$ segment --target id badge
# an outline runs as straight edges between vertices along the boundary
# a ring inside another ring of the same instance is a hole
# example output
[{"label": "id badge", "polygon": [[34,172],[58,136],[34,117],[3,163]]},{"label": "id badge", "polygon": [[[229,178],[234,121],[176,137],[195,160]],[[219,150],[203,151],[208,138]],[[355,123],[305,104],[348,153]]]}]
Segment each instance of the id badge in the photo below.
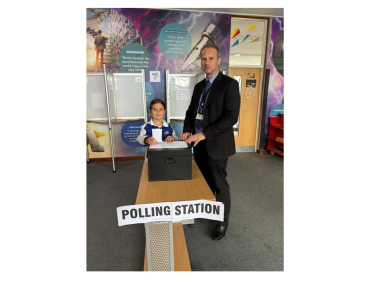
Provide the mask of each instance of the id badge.
[{"label": "id badge", "polygon": [[202,122],[203,118],[203,115],[199,113],[197,113],[196,118],[197,120],[201,120]]}]

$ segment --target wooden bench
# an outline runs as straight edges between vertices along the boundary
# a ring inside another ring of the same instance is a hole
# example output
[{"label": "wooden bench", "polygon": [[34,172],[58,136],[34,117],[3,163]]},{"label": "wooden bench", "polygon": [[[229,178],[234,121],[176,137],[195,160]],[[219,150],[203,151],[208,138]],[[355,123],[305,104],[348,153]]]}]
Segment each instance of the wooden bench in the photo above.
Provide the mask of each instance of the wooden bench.
[{"label": "wooden bench", "polygon": [[[173,202],[204,199],[207,200],[215,201],[215,197],[211,191],[195,162],[192,159],[192,180],[156,181],[148,181],[148,162],[144,163],[139,186],[136,202],[136,204],[143,204],[167,202]],[[182,222],[174,222],[173,225],[174,262],[174,271],[191,271],[190,263],[188,253]],[[147,271],[147,254],[145,249],[144,271]]]}]

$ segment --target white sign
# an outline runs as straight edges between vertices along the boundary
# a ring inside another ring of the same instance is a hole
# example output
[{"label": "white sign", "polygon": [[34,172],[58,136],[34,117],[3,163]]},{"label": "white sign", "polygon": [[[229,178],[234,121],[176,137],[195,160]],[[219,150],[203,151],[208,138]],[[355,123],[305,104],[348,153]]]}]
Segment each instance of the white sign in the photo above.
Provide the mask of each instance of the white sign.
[{"label": "white sign", "polygon": [[176,100],[190,100],[191,98],[191,93],[190,89],[177,89],[176,94]]},{"label": "white sign", "polygon": [[133,224],[146,223],[161,221],[177,221],[190,219],[201,218],[219,221],[224,221],[224,204],[220,202],[205,200],[195,200],[191,201],[170,202],[134,205],[118,207],[117,210],[118,225],[120,226]]},{"label": "white sign", "polygon": [[158,82],[162,81],[160,79],[160,71],[149,71],[150,77],[150,82]]}]

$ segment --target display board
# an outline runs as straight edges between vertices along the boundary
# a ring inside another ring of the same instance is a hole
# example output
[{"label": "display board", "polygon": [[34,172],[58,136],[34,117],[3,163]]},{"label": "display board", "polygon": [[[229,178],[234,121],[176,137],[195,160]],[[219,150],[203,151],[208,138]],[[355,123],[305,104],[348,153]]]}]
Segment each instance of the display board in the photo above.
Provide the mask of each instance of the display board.
[{"label": "display board", "polygon": [[167,87],[166,86],[167,94],[167,105],[168,115],[167,121],[170,122],[170,119],[175,119],[184,120],[186,112],[190,103],[196,81],[196,74],[170,74],[168,70],[166,71]]},{"label": "display board", "polygon": [[110,119],[111,121],[115,121],[117,119],[116,108],[116,93],[115,88],[114,74],[104,68],[104,69],[106,76],[107,89],[108,93],[107,101],[109,104],[109,110],[108,115],[110,115]]},{"label": "display board", "polygon": [[103,121],[108,120],[108,113],[107,109],[105,88],[104,73],[87,73],[86,102],[87,102],[86,111],[86,115],[87,121]]},{"label": "display board", "polygon": [[144,72],[140,73],[115,73],[114,77],[116,88],[116,110],[118,120],[123,119],[129,120],[136,119],[145,119],[145,93],[144,76]]},{"label": "display board", "polygon": [[[106,71],[110,106],[110,111],[111,121],[118,120],[129,120],[146,119],[146,107],[144,70],[140,73],[111,73],[110,71]],[[87,73],[87,78],[86,99],[87,103],[86,112],[87,121],[108,121],[108,111],[105,90],[105,81],[103,73]]]}]

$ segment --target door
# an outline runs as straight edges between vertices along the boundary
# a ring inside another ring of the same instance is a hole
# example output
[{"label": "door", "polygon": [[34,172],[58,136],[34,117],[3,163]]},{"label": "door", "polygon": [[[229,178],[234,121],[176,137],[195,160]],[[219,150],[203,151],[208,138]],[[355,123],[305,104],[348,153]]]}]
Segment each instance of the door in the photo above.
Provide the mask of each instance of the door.
[{"label": "door", "polygon": [[261,68],[229,68],[229,76],[241,82],[239,86],[241,98],[241,104],[238,125],[238,133],[235,137],[235,142],[238,152],[245,151],[251,152],[255,151],[256,133],[256,128],[258,112],[258,101],[261,76]]}]

